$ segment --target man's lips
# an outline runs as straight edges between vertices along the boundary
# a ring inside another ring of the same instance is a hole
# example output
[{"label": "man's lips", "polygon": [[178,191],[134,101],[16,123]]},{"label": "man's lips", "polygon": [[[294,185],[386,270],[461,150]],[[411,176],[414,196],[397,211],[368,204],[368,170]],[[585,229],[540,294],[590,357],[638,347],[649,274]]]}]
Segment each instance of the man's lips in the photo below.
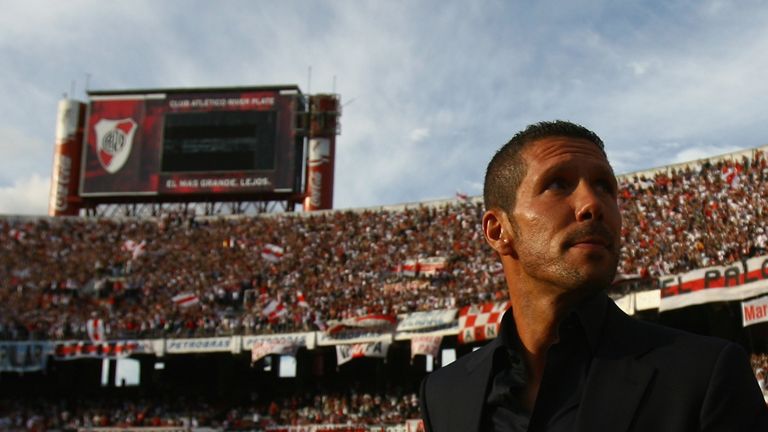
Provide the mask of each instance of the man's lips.
[{"label": "man's lips", "polygon": [[581,227],[567,237],[565,243],[566,248],[576,247],[583,248],[588,248],[592,249],[597,248],[602,248],[612,250],[614,244],[613,237],[610,233],[607,228],[601,225],[590,225],[592,226]]}]

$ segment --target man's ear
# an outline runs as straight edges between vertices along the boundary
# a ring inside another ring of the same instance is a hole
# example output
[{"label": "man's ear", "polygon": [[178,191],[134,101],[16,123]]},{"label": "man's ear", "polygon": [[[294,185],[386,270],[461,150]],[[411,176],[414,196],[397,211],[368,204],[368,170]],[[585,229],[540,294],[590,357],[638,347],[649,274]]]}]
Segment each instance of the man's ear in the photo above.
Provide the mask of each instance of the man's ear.
[{"label": "man's ear", "polygon": [[482,225],[485,238],[487,243],[501,256],[508,255],[516,255],[514,247],[514,239],[511,232],[511,227],[506,212],[496,208],[492,208],[485,212],[482,219]]}]

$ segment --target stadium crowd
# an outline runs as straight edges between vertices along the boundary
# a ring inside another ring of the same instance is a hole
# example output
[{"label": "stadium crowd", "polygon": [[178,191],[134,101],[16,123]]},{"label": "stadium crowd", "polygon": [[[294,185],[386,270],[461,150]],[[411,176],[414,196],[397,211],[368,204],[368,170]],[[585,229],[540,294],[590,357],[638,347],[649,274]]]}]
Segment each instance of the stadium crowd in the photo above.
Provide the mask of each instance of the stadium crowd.
[{"label": "stadium crowd", "polygon": [[[229,216],[203,218],[181,212],[167,214],[157,219],[0,218],[0,340],[87,338],[88,320],[102,320],[107,338],[182,337],[320,330],[333,320],[369,314],[394,314],[453,307],[505,298],[500,268],[482,238],[480,223],[483,209],[481,203],[459,200],[451,205],[433,206],[423,205],[396,210],[331,211],[314,214],[275,214],[255,217]],[[620,206],[624,221],[620,273],[650,278],[717,264],[724,264],[768,252],[768,162],[764,154],[757,151],[752,159],[727,160],[620,178]],[[414,275],[407,266],[411,260],[438,257],[439,268],[431,275]]]},{"label": "stadium crowd", "polygon": [[63,431],[89,429],[95,427],[160,427],[164,426],[209,427],[225,430],[263,430],[271,426],[296,426],[318,424],[361,425],[401,425],[408,419],[419,418],[418,398],[415,393],[399,395],[377,395],[353,392],[349,394],[326,393],[307,396],[301,395],[275,400],[265,404],[254,403],[241,406],[215,405],[201,401],[179,400],[172,402],[109,400],[62,400],[55,402],[45,399],[34,401],[0,400],[0,430],[19,430],[32,431],[59,430]]}]

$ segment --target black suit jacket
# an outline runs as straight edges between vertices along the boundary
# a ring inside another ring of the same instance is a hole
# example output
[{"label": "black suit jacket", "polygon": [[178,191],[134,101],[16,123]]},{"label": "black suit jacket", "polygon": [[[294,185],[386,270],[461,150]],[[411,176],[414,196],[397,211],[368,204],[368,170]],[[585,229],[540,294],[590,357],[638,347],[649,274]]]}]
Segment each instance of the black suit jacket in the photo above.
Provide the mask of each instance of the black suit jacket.
[{"label": "black suit jacket", "polygon": [[[589,370],[579,409],[575,431],[645,432],[714,431],[768,431],[768,410],[743,349],[734,343],[715,338],[699,336],[630,318],[609,299],[599,345]],[[426,430],[436,432],[478,432],[492,365],[493,352],[502,342],[497,338],[484,347],[427,376],[422,383],[420,403]]]}]

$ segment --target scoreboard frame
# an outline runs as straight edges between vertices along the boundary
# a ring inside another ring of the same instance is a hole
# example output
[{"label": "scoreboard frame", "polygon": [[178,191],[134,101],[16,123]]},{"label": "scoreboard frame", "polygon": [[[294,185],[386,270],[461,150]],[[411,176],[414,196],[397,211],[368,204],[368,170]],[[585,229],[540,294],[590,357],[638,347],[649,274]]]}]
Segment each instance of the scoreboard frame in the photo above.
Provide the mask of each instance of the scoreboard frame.
[{"label": "scoreboard frame", "polygon": [[[279,85],[277,86],[161,89],[110,91],[90,91],[85,123],[79,184],[79,195],[85,202],[98,203],[139,201],[170,202],[210,200],[230,201],[239,199],[258,200],[297,200],[303,195],[305,136],[296,126],[296,115],[305,111],[306,101],[297,85]],[[269,169],[237,170],[217,169],[216,165],[204,170],[168,172],[162,170],[165,115],[183,113],[248,112],[272,111],[274,115],[274,138],[272,145],[274,160]]]}]

